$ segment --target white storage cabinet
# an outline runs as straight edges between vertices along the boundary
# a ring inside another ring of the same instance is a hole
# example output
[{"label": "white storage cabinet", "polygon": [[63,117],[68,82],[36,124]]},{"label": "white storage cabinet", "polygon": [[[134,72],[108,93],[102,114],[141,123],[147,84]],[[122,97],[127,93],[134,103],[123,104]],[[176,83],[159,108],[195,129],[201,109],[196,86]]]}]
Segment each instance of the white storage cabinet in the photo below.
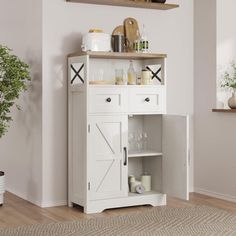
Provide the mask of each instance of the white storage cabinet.
[{"label": "white storage cabinet", "polygon": [[[68,206],[75,204],[83,207],[85,213],[94,213],[103,211],[104,209],[148,204],[154,206],[166,205],[166,194],[183,199],[188,199],[188,141],[188,117],[166,114],[166,67],[165,63],[166,55],[160,54],[114,53],[99,53],[91,52],[82,54],[76,54],[68,56],[68,151],[68,167],[69,181]],[[153,85],[113,85],[115,69],[122,68],[127,71],[131,58],[137,71],[148,66],[153,72]],[[152,177],[152,191],[142,194],[130,193],[128,185],[128,175],[134,175],[138,177],[145,172],[149,173]],[[129,150],[128,139],[128,133],[138,131],[148,133],[146,150]],[[92,85],[91,81],[101,79],[110,80],[111,85]]]}]

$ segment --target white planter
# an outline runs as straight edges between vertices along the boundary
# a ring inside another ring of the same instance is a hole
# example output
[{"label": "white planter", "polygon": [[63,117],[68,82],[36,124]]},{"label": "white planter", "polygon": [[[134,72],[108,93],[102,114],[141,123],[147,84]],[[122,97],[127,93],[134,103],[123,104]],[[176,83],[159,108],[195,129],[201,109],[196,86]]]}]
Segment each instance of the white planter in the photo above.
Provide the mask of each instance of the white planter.
[{"label": "white planter", "polygon": [[5,176],[4,172],[1,172],[0,170],[0,206],[3,204],[4,200],[5,186]]},{"label": "white planter", "polygon": [[228,106],[232,109],[236,109],[236,91],[234,88],[234,92],[233,92],[231,97],[229,98],[228,102]]}]

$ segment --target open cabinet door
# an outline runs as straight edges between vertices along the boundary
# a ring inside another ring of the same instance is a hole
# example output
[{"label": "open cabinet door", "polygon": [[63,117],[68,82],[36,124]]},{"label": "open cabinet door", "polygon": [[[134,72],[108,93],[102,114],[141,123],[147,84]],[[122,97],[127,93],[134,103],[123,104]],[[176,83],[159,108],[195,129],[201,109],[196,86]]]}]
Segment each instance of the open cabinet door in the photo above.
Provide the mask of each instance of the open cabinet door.
[{"label": "open cabinet door", "polygon": [[163,192],[171,196],[187,200],[189,199],[189,175],[188,171],[189,163],[188,165],[189,145],[189,122],[187,116],[171,115],[163,115],[163,138],[162,142],[163,154]]}]

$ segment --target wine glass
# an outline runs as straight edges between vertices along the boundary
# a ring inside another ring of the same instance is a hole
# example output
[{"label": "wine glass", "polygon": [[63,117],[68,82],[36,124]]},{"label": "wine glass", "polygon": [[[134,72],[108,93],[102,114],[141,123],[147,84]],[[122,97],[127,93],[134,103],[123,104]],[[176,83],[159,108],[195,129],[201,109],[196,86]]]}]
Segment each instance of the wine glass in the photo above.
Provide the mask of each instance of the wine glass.
[{"label": "wine glass", "polygon": [[129,133],[128,136],[129,150],[132,151],[135,149],[134,144],[134,133]]},{"label": "wine glass", "polygon": [[143,135],[143,150],[147,150],[147,143],[148,139],[147,141],[148,136],[147,132],[144,132]]}]

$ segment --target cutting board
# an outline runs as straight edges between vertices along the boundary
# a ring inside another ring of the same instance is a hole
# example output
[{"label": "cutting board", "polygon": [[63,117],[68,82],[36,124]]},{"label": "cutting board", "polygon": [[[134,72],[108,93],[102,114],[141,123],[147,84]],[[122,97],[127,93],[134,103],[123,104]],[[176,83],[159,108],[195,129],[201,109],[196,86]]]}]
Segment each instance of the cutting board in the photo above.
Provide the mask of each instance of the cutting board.
[{"label": "cutting board", "polygon": [[129,44],[128,51],[131,52],[133,51],[133,45],[134,41],[138,39],[140,37],[140,33],[138,23],[136,19],[132,18],[126,18],[124,21],[125,34],[126,38],[129,42]]}]

